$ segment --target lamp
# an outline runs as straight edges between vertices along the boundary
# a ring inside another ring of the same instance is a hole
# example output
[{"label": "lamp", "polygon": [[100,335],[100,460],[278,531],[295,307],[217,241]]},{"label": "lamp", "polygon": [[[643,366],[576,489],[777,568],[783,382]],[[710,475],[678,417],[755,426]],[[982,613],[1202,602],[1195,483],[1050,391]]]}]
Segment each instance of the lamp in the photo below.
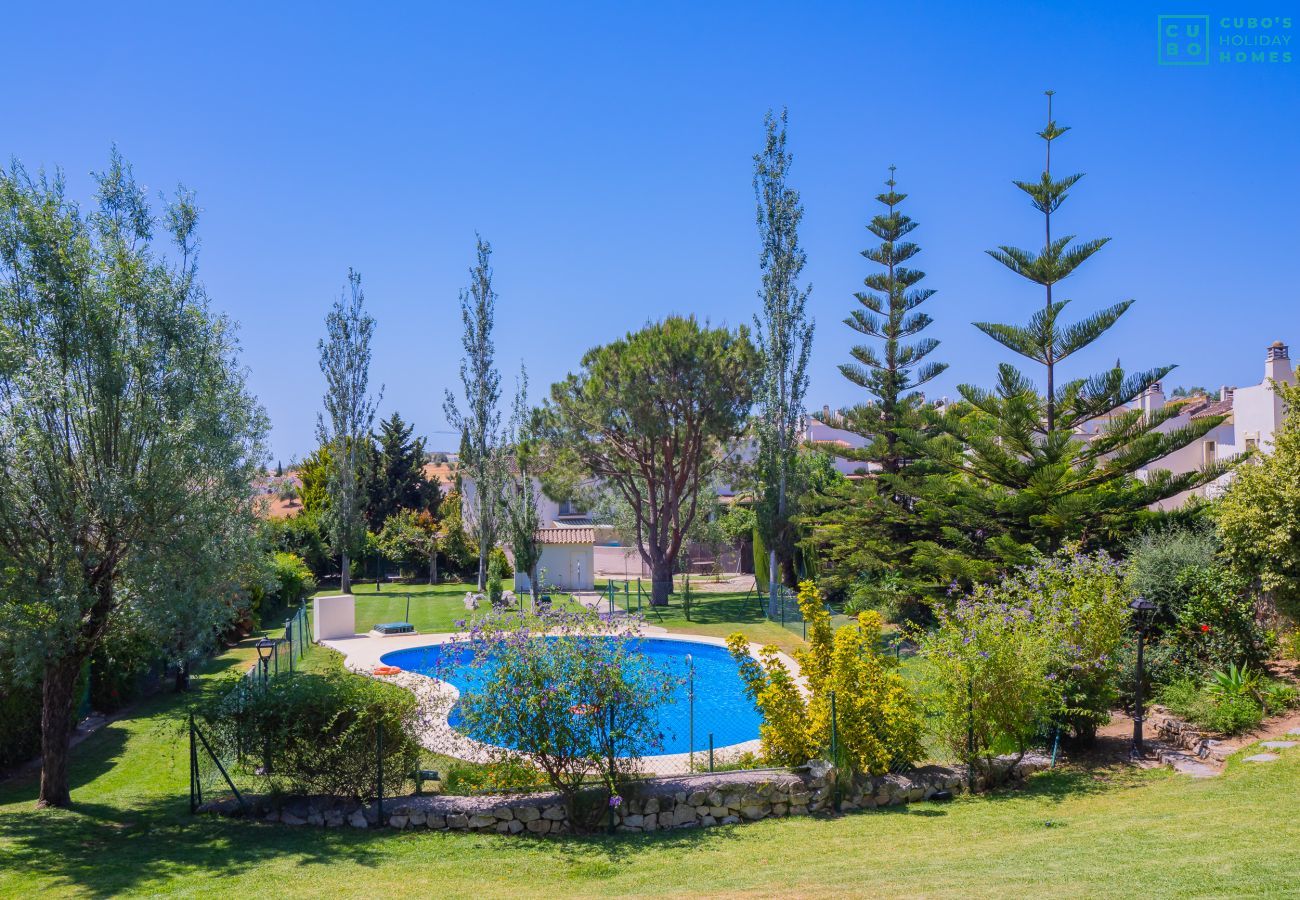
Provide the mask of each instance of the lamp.
[{"label": "lamp", "polygon": [[1144,755],[1143,733],[1144,716],[1143,697],[1144,671],[1144,639],[1156,609],[1155,603],[1143,597],[1136,597],[1129,605],[1137,634],[1137,647],[1134,692],[1135,699],[1133,719],[1134,729],[1131,755],[1136,759]]},{"label": "lamp", "polygon": [[269,661],[276,647],[276,642],[268,638],[261,638],[255,646],[259,657],[259,663],[262,670],[263,681],[264,685],[268,679],[269,673]]}]

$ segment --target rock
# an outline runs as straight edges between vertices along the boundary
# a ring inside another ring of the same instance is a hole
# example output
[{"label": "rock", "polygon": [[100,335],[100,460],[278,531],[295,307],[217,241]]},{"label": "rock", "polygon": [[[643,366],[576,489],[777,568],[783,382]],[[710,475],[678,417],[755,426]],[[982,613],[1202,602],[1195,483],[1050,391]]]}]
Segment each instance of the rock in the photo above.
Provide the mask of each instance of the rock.
[{"label": "rock", "polygon": [[809,808],[805,805],[790,806],[790,815],[804,815],[808,814]]},{"label": "rock", "polygon": [[1288,749],[1297,746],[1298,741],[1274,740],[1261,742],[1260,746],[1271,750],[1282,749]]},{"label": "rock", "polygon": [[708,808],[708,814],[716,818],[724,818],[728,813],[728,807],[721,805],[714,805]]},{"label": "rock", "polygon": [[541,812],[536,806],[525,806],[517,809],[514,814],[516,819],[522,822],[526,823],[537,820],[541,817]]},{"label": "rock", "polygon": [[426,824],[427,817],[425,813],[421,812],[414,812],[409,815],[409,824],[414,827],[422,826]]},{"label": "rock", "polygon": [[676,807],[673,813],[671,825],[677,827],[688,824],[694,824],[696,817],[695,809],[689,805],[683,804]]},{"label": "rock", "polygon": [[389,826],[396,829],[402,829],[408,824],[409,818],[408,816],[400,815],[391,815],[388,821]]},{"label": "rock", "polygon": [[444,830],[447,826],[447,820],[445,816],[431,814],[427,816],[426,822],[427,828],[438,830]]},{"label": "rock", "polygon": [[459,830],[468,828],[469,822],[468,816],[463,814],[452,814],[447,817],[447,828]]},{"label": "rock", "polygon": [[1296,728],[1289,729],[1287,733],[1289,735],[1300,735],[1300,727]]},{"label": "rock", "polygon": [[644,813],[648,815],[658,813],[660,809],[660,803],[658,798],[651,797],[645,802]]},{"label": "rock", "polygon": [[716,789],[708,794],[708,800],[711,807],[719,807],[723,806],[723,796],[721,792]]},{"label": "rock", "polygon": [[748,820],[757,820],[762,818],[766,815],[766,811],[761,807],[757,805],[747,805],[741,811],[741,815]]},{"label": "rock", "polygon": [[550,820],[544,819],[535,819],[526,823],[526,827],[529,832],[539,834],[547,834],[550,830],[551,824]]},{"label": "rock", "polygon": [[359,810],[349,817],[348,821],[351,826],[364,829],[369,827],[369,823],[365,815]]},{"label": "rock", "polygon": [[546,807],[542,812],[542,818],[553,821],[559,821],[564,819],[565,815],[563,807],[556,805]]},{"label": "rock", "polygon": [[473,816],[468,819],[468,828],[476,830],[495,825],[496,819],[490,815],[479,814]]},{"label": "rock", "polygon": [[1274,761],[1280,759],[1279,754],[1265,752],[1243,758],[1245,762],[1260,763]]},{"label": "rock", "polygon": [[794,806],[805,806],[809,803],[811,796],[807,791],[796,790],[791,792],[789,800],[790,804]]},{"label": "rock", "polygon": [[499,820],[508,821],[514,819],[514,814],[510,807],[504,806],[491,809],[488,814]]},{"label": "rock", "polygon": [[290,812],[287,811],[281,814],[280,820],[284,825],[297,826],[306,824],[306,820]]},{"label": "rock", "polygon": [[698,807],[707,804],[707,794],[703,791],[694,791],[688,795],[685,802],[694,807]]},{"label": "rock", "polygon": [[509,832],[508,825],[511,823],[504,821],[497,821],[493,827],[493,831],[504,834]]},{"label": "rock", "polygon": [[787,812],[787,804],[780,802],[772,804],[772,814],[775,816],[784,816]]},{"label": "rock", "polygon": [[629,828],[636,828],[639,830],[644,823],[645,817],[639,814],[627,815],[623,820],[623,825]]},{"label": "rock", "polygon": [[675,793],[673,798],[676,804],[681,804],[687,802],[687,795],[685,791],[680,791]]},{"label": "rock", "polygon": [[729,815],[721,819],[721,824],[726,825],[731,825],[739,823],[739,818],[733,815]]},{"label": "rock", "polygon": [[517,819],[513,819],[505,823],[509,834],[517,834],[525,830],[525,824]]},{"label": "rock", "polygon": [[644,816],[643,817],[642,826],[645,831],[654,831],[658,826],[658,814],[649,814]]},{"label": "rock", "polygon": [[276,822],[280,820],[280,816],[279,812],[275,810],[268,811],[264,817],[264,821],[269,822]]},{"label": "rock", "polygon": [[715,825],[717,821],[716,818],[710,815],[706,815],[701,817],[699,824],[704,827],[709,827]]}]

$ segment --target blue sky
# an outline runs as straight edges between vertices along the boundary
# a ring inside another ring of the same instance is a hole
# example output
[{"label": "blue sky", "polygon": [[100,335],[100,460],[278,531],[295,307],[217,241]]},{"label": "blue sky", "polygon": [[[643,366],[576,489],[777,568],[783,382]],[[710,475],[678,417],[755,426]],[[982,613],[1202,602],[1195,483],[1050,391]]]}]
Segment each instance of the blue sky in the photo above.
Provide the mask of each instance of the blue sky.
[{"label": "blue sky", "polygon": [[1157,66],[1156,15],[1169,12],[1232,16],[1296,13],[1246,2],[1185,4],[709,3],[356,4],[353,9],[225,4],[16,6],[8,10],[0,150],[32,167],[62,167],[80,198],[115,141],[151,190],[187,183],[204,207],[202,274],[216,307],[238,319],[252,386],[273,419],[273,454],[284,461],[310,450],[322,386],[315,345],[350,265],[360,270],[377,326],[373,380],[387,385],[381,415],[399,409],[438,448],[455,448],[440,410],[444,387],[455,384],[459,353],[458,290],[466,283],[476,230],[495,245],[499,359],[507,381],[526,359],[536,397],[593,346],[673,311],[733,325],[751,320],[759,281],[751,173],[766,108],[789,106],[794,185],[802,191],[816,339],[810,406],[851,404],[861,397],[838,373],[854,335],[841,324],[870,265],[859,256],[886,167],[896,163],[928,279],[938,358],[952,364],[931,393],[952,394],[960,381],[989,383],[1003,354],[971,321],[1024,321],[1042,297],[982,252],[1001,243],[1036,247],[1042,222],[1010,180],[1036,177],[1042,166],[1043,89],[1057,91],[1057,119],[1075,129],[1055,146],[1054,172],[1087,172],[1055,222],[1066,233],[1114,239],[1063,288],[1081,313],[1132,296],[1138,304],[1070,369],[1081,374],[1120,359],[1129,368],[1179,363],[1169,383],[1242,384],[1259,381],[1265,345],[1280,337],[1300,349],[1300,63]]}]

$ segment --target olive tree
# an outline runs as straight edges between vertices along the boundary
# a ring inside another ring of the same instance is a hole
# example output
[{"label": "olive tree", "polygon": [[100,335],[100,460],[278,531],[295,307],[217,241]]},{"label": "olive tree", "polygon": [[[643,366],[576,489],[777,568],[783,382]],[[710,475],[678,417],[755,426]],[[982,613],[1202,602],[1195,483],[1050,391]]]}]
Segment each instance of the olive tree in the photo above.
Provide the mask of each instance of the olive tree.
[{"label": "olive tree", "polygon": [[652,605],[663,606],[668,602],[676,558],[697,514],[705,487],[745,427],[754,392],[759,357],[743,327],[736,332],[699,324],[694,317],[673,316],[584,354],[581,371],[552,386],[548,414],[552,442],[573,454],[589,474],[618,492],[632,510],[638,547],[652,573]]},{"label": "olive tree", "polygon": [[[40,806],[63,806],[69,802],[68,750],[73,724],[75,687],[84,663],[106,638],[137,625],[211,643],[234,616],[243,561],[256,557],[252,481],[263,463],[264,416],[246,387],[231,323],[211,311],[196,274],[198,212],[191,194],[181,189],[158,218],[124,160],[114,151],[88,212],[66,197],[62,177],[32,176],[16,163],[0,176],[0,555],[8,560],[8,589],[0,594],[0,631],[17,666],[42,683]],[[160,224],[175,244],[170,254],[158,249]]]}]

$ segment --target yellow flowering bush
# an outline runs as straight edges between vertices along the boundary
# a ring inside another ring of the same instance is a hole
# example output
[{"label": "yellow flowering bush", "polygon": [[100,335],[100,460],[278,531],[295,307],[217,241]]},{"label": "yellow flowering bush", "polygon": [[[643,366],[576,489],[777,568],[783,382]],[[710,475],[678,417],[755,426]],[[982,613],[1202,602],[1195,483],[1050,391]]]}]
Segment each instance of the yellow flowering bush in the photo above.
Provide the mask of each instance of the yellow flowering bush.
[{"label": "yellow flowering bush", "polygon": [[756,661],[749,653],[747,639],[739,632],[728,637],[728,648],[738,663],[747,691],[763,715],[760,733],[764,758],[775,765],[799,765],[831,749],[831,697],[834,693],[838,764],[852,772],[878,775],[919,758],[922,751],[922,725],[918,705],[892,659],[879,651],[882,620],[873,610],[859,614],[856,623],[833,630],[819,592],[812,581],[802,582],[797,600],[808,627],[808,645],[795,652],[806,690],[801,688],[773,645],[762,648]]}]

